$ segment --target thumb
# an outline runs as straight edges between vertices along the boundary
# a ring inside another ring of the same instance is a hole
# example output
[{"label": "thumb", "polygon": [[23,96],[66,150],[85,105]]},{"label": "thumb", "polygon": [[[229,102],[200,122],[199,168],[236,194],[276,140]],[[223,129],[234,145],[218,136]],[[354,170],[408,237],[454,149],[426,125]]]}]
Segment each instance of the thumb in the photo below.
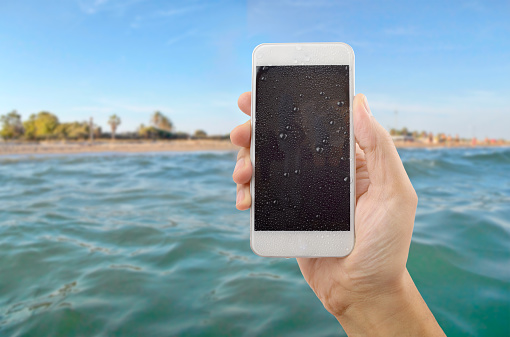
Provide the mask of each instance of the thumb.
[{"label": "thumb", "polygon": [[392,139],[388,132],[376,121],[370,110],[366,96],[362,94],[355,95],[353,113],[354,133],[357,143],[364,153],[371,185],[387,188],[403,184],[410,184],[409,180]]}]

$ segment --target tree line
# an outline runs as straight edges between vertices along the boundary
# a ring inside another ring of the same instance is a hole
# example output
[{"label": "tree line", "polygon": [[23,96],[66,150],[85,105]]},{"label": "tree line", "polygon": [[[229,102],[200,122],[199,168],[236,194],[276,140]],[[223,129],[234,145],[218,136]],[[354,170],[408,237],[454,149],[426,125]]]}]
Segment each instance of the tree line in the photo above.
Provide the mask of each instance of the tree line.
[{"label": "tree line", "polygon": [[[23,121],[21,115],[15,110],[4,115],[0,116],[0,136],[6,140],[83,140],[89,138],[103,138],[110,137],[115,140],[118,126],[121,125],[121,118],[115,114],[110,116],[107,122],[110,127],[110,132],[103,132],[101,128],[93,123],[92,120],[80,122],[76,121],[72,122],[60,122],[58,117],[50,112],[44,111],[30,115],[28,119]],[[148,125],[141,124],[137,131],[126,133],[123,138],[165,139],[182,138],[190,138],[189,134],[181,132],[176,132],[172,121],[165,115],[157,110],[151,117]],[[202,130],[197,130],[192,138],[204,138],[208,135]]]}]

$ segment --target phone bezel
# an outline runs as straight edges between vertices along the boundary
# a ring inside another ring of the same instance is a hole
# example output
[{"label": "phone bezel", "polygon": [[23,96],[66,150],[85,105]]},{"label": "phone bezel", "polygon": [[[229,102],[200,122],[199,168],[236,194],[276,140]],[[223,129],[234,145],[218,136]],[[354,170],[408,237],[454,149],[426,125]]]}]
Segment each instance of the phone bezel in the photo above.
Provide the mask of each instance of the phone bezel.
[{"label": "phone bezel", "polygon": [[[254,50],[252,56],[252,85],[251,118],[252,135],[251,140],[250,157],[253,164],[253,172],[250,187],[252,202],[250,213],[250,243],[252,251],[259,256],[270,257],[340,257],[348,255],[354,247],[355,191],[355,144],[352,112],[354,93],[354,51],[348,44],[342,43],[269,43],[258,45]],[[349,95],[350,105],[350,158],[350,175],[351,179],[350,190],[350,231],[254,231],[255,200],[255,138],[256,116],[256,66],[283,66],[302,65],[349,65],[349,71],[350,91]]]}]

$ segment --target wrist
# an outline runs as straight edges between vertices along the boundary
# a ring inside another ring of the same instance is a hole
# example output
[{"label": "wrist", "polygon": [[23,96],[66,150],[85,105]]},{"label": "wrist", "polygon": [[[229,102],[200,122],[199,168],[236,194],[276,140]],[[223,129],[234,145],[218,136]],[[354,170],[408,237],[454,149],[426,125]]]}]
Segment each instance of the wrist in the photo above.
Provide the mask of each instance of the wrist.
[{"label": "wrist", "polygon": [[431,336],[444,335],[441,329],[419,293],[409,273],[406,269],[393,283],[372,293],[351,294],[349,304],[344,306],[342,311],[333,314],[349,336],[390,336],[410,335]]}]

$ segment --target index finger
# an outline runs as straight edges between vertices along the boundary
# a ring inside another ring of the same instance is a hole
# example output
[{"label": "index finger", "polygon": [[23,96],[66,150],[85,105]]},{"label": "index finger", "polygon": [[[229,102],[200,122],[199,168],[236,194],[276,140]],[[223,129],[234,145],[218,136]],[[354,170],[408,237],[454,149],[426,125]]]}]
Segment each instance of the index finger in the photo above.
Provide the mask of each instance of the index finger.
[{"label": "index finger", "polygon": [[241,94],[238,100],[238,105],[241,111],[242,111],[249,116],[251,116],[251,92],[246,92],[242,94]]}]

